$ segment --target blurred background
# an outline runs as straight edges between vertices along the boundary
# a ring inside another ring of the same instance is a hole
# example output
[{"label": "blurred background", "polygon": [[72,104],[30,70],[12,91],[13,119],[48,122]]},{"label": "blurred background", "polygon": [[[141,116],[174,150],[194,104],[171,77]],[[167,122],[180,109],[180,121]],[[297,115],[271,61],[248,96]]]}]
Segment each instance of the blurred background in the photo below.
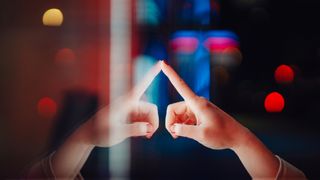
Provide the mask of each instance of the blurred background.
[{"label": "blurred background", "polygon": [[[95,0],[71,0],[67,1],[55,0],[35,0],[31,2],[12,0],[1,3],[0,32],[0,59],[1,85],[0,100],[0,176],[4,178],[18,178],[30,164],[56,149],[70,133],[91,116],[101,107],[125,92],[143,77],[144,73],[159,59],[164,59],[174,67],[196,93],[209,99],[250,129],[275,153],[300,169],[312,180],[320,177],[317,165],[320,159],[320,138],[318,113],[320,109],[320,28],[318,20],[320,16],[320,2],[315,0],[298,1],[254,0]],[[234,153],[229,150],[216,151],[208,149],[192,140],[184,138],[172,139],[164,127],[166,105],[182,100],[164,75],[160,74],[146,92],[146,99],[158,105],[161,126],[152,139],[134,138],[111,148],[95,148],[82,171],[84,178],[97,178],[126,177],[132,179],[164,179],[191,178],[210,179],[214,178],[233,179],[249,179],[248,174]]]}]

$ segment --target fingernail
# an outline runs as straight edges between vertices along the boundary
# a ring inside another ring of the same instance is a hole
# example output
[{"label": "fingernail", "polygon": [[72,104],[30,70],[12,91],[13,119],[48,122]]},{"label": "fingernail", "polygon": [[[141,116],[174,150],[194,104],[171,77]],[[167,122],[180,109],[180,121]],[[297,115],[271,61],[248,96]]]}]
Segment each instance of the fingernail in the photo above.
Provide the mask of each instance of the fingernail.
[{"label": "fingernail", "polygon": [[149,133],[152,132],[153,128],[152,125],[148,124],[147,125],[147,131],[145,132]]}]

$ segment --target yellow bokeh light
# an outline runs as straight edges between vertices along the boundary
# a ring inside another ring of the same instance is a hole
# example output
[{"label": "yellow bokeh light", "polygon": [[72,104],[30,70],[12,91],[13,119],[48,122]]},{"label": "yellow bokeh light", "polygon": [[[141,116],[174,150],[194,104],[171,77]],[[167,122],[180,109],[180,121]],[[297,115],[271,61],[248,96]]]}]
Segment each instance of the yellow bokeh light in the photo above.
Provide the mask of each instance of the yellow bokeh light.
[{"label": "yellow bokeh light", "polygon": [[43,25],[48,26],[61,26],[61,25],[63,21],[63,16],[62,12],[59,9],[53,8],[48,10],[43,14],[43,17],[42,22],[43,20]]}]

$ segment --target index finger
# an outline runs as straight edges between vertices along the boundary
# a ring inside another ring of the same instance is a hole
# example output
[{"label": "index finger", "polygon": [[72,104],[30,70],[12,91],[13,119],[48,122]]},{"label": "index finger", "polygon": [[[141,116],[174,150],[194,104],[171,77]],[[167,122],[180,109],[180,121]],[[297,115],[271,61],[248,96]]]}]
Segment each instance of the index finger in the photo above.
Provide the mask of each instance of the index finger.
[{"label": "index finger", "polygon": [[133,97],[135,100],[139,100],[140,98],[146,90],[150,85],[156,76],[158,75],[161,70],[160,62],[157,62],[148,72],[139,84],[133,88]]},{"label": "index finger", "polygon": [[175,88],[185,101],[189,101],[195,99],[196,95],[197,96],[190,88],[180,76],[173,70],[171,66],[167,65],[165,62],[161,61],[161,68],[164,73],[168,78]]}]

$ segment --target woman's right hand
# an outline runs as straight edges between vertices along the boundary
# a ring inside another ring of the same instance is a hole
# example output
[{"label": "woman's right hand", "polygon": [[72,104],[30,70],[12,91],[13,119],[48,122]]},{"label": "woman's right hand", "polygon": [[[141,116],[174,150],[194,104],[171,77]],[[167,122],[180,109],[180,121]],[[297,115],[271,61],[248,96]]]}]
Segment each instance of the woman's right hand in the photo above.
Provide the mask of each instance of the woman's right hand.
[{"label": "woman's right hand", "polygon": [[176,73],[171,67],[163,63],[162,64],[162,69],[173,85],[184,99],[184,101],[169,105],[167,109],[166,122],[166,127],[172,136],[175,138],[179,136],[187,137],[195,140],[207,147],[213,149],[232,149],[237,155],[252,178],[267,179],[274,179],[279,171],[279,161],[264,145],[257,137],[233,118],[216,106],[204,98],[197,96]]},{"label": "woman's right hand", "polygon": [[167,109],[166,122],[166,128],[174,138],[181,136],[190,138],[195,140],[207,147],[214,149],[234,148],[242,141],[239,139],[249,133],[249,131],[234,119],[215,105],[210,102],[205,98],[197,96],[178,75],[170,66],[162,62],[161,66],[163,71],[177,90],[184,100],[184,101],[179,102],[169,105]]}]

